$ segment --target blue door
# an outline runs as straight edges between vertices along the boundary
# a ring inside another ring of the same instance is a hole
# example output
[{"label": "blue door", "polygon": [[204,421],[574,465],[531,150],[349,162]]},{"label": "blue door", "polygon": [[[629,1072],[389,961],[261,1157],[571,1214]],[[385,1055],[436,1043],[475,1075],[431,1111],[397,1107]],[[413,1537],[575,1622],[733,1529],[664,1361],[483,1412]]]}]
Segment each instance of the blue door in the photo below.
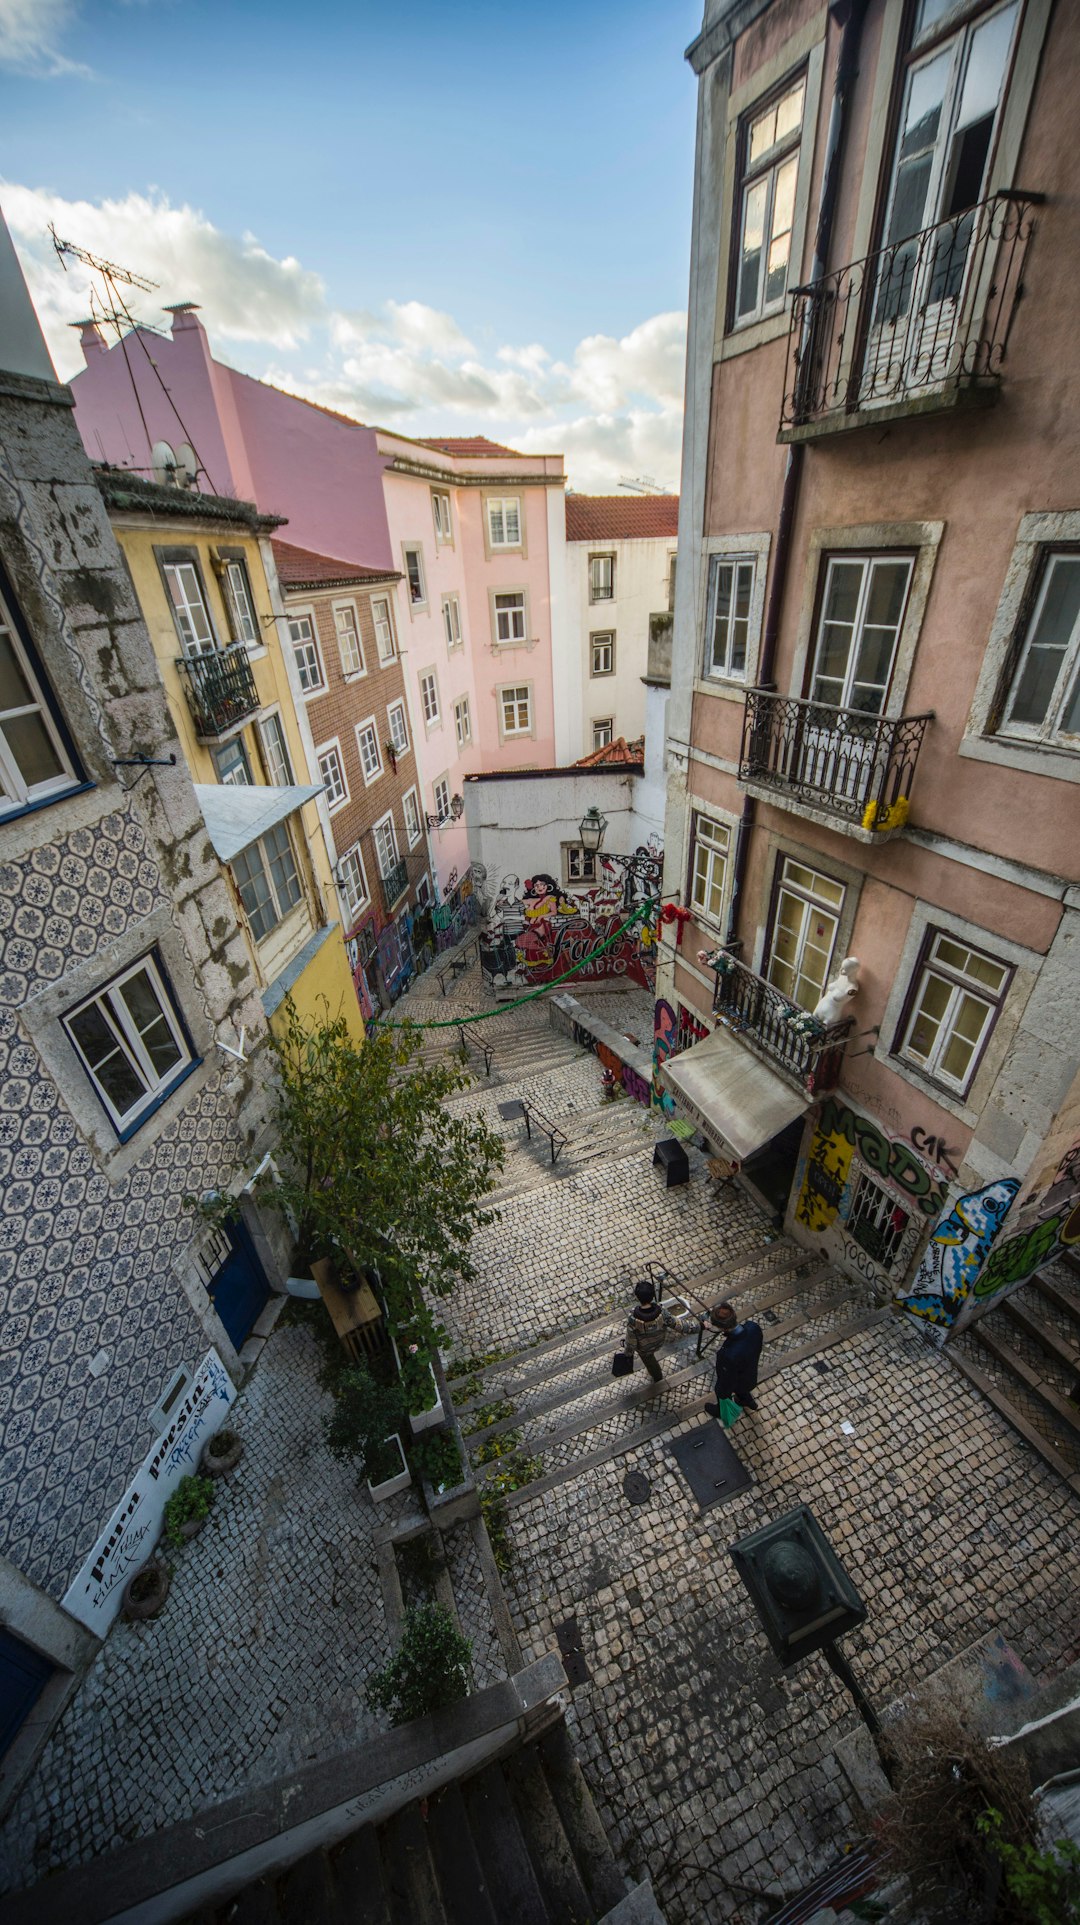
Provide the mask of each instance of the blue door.
[{"label": "blue door", "polygon": [[206,1284],[211,1301],[232,1344],[239,1351],[270,1295],[270,1287],[246,1226],[240,1220],[227,1225],[219,1235],[220,1265]]},{"label": "blue door", "polygon": [[55,1669],[51,1663],[8,1631],[0,1629],[0,1756],[12,1742]]}]

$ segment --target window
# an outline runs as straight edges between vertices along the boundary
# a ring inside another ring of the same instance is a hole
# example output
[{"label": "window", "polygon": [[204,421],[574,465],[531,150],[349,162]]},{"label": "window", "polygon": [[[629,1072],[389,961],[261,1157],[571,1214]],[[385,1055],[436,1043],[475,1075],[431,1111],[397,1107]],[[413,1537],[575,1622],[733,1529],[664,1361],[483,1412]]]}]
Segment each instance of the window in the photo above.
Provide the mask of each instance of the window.
[{"label": "window", "polygon": [[897,1053],[962,1096],[970,1086],[981,1051],[997,1018],[1012,973],[1009,966],[994,960],[943,931],[929,931],[915,982],[909,1017],[902,1027]]},{"label": "window", "polygon": [[356,738],[365,785],[369,785],[383,773],[383,765],[374,718],[370,718],[356,727]]},{"label": "window", "polygon": [[425,873],[418,881],[415,888],[415,899],[417,907],[427,906],[432,900],[432,893],[429,875]]},{"label": "window", "polygon": [[405,569],[410,605],[414,607],[426,605],[427,594],[423,566],[422,552],[420,546],[407,546],[404,550]]},{"label": "window", "polygon": [[402,800],[403,814],[408,845],[411,850],[420,841],[422,834],[422,827],[418,797],[416,789],[411,789],[404,794]]},{"label": "window", "polygon": [[730,558],[713,554],[709,561],[704,672],[706,676],[725,678],[743,677],[746,672],[749,627],[756,566],[753,558]]},{"label": "window", "polygon": [[322,662],[312,618],[306,615],[289,618],[288,625],[301,690],[306,695],[322,690],[325,685]]},{"label": "window", "polygon": [[356,846],[341,857],[337,869],[338,886],[345,906],[347,928],[352,926],[368,903],[370,899],[360,848]]},{"label": "window", "polygon": [[241,736],[236,736],[225,746],[212,752],[219,782],[227,786],[250,785],[252,780],[249,759]]},{"label": "window", "polygon": [[427,671],[420,676],[420,693],[425,724],[429,729],[440,722],[440,711],[437,679],[434,671]]},{"label": "window", "polygon": [[239,557],[226,560],[221,577],[234,640],[253,648],[261,646],[259,626],[255,614],[246,565]]},{"label": "window", "polygon": [[693,819],[693,841],[692,874],[690,894],[691,905],[712,921],[720,922],[724,902],[730,833],[727,827],[699,813]]},{"label": "window", "polygon": [[845,555],[827,558],[810,695],[813,701],[879,716],[884,708],[912,576],[913,558],[888,556],[866,557]]},{"label": "window", "polygon": [[440,826],[450,819],[451,812],[450,805],[450,791],[448,779],[444,776],[437,779],[433,785],[433,792],[434,808]]},{"label": "window", "polygon": [[614,721],[612,717],[593,720],[592,726],[592,741],[593,751],[610,745],[613,739]]},{"label": "window", "polygon": [[519,548],[521,544],[521,529],[520,502],[518,498],[494,498],[487,501],[487,511],[489,546],[493,548]]},{"label": "window", "polygon": [[448,651],[462,646],[462,632],[459,599],[457,595],[444,597],[442,607],[445,633]]},{"label": "window", "polygon": [[171,604],[173,617],[184,655],[196,656],[216,651],[217,641],[207,606],[201,576],[194,560],[163,560],[162,569]]},{"label": "window", "polygon": [[667,605],[669,612],[674,611],[675,603],[677,567],[677,552],[672,552],[669,556],[667,591]]},{"label": "window", "polygon": [[255,843],[238,853],[231,863],[239,891],[256,943],[264,939],[300,900],[302,892],[287,824],[279,823]]},{"label": "window", "polygon": [[162,971],[153,956],[145,956],[63,1019],[64,1025],[77,1050],[97,1094],[118,1131],[129,1134],[195,1061]]},{"label": "window", "polygon": [[0,816],[29,807],[70,790],[81,782],[74,756],[58,718],[53,714],[46,684],[36,671],[36,659],[28,637],[16,621],[13,603],[8,604],[0,590]]},{"label": "window", "polygon": [[900,1252],[911,1220],[909,1214],[891,1193],[864,1171],[859,1174],[846,1224],[847,1233],[885,1271],[891,1270]]},{"label": "window", "polygon": [[396,755],[402,755],[408,752],[410,745],[404,703],[399,701],[388,706],[387,714],[390,743]]},{"label": "window", "polygon": [[345,804],[350,799],[343,768],[339,742],[334,741],[316,751],[317,762],[331,813]]},{"label": "window", "polygon": [[450,542],[452,535],[450,497],[448,493],[433,491],[432,498],[433,517],[436,540],[440,542]]},{"label": "window", "polygon": [[614,671],[615,635],[611,632],[593,634],[590,639],[591,649],[591,665],[590,672],[593,677],[611,675]]},{"label": "window", "polygon": [[380,663],[387,663],[395,658],[395,647],[393,627],[389,600],[385,597],[373,597],[370,603]]},{"label": "window", "polygon": [[1002,727],[1003,731],[1027,739],[1058,741],[1072,747],[1080,746],[1080,553],[1050,553],[1046,556],[1040,587],[1023,639]]},{"label": "window", "polygon": [[347,677],[363,675],[366,671],[355,606],[351,604],[337,604],[334,609],[334,617],[343,674]]},{"label": "window", "polygon": [[615,558],[613,554],[591,555],[589,561],[589,599],[592,603],[613,600],[615,592]]},{"label": "window", "polygon": [[526,638],[525,595],[523,591],[495,593],[493,600],[495,619],[496,642],[501,645],[523,642]]},{"label": "window", "polygon": [[766,977],[784,996],[804,1010],[812,1010],[820,998],[828,981],[845,893],[844,885],[816,872],[791,857],[781,859],[773,917]]},{"label": "window", "polygon": [[805,93],[805,76],[801,76],[767,106],[748,118],[741,130],[742,167],[734,303],[734,322],[744,323],[781,308],[787,293]]},{"label": "window", "polygon": [[463,696],[454,703],[454,715],[456,736],[458,747],[462,748],[471,741],[471,717],[468,696]]},{"label": "window", "polygon": [[261,718],[258,728],[267,783],[278,786],[292,786],[294,779],[290,759],[280,716],[276,713]]},{"label": "window", "polygon": [[499,694],[502,722],[502,733],[504,737],[530,734],[532,729],[531,712],[531,690],[529,685],[501,688]]},{"label": "window", "polygon": [[563,844],[564,870],[564,879],[568,882],[597,882],[599,874],[598,869],[599,858],[596,852],[586,849],[580,844]]},{"label": "window", "polygon": [[373,835],[380,877],[386,879],[397,865],[399,860],[395,825],[392,815],[388,815],[373,827]]}]

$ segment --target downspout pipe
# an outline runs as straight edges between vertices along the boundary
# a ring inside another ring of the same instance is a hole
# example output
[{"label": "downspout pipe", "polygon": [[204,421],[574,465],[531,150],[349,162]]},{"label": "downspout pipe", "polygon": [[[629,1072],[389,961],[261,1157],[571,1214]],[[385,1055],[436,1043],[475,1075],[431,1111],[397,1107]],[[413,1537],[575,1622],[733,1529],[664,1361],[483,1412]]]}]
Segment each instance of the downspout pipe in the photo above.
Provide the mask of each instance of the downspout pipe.
[{"label": "downspout pipe", "polygon": [[[828,125],[809,285],[819,280],[826,273],[840,181],[842,154],[850,92],[857,73],[858,48],[868,0],[843,0],[832,9],[833,17],[843,21]],[[793,530],[800,489],[804,452],[803,443],[792,443],[787,449],[770,583],[758,666],[757,687],[775,690],[773,674],[782,610],[788,581]],[[756,811],[754,798],[746,794],[737,832],[726,946],[737,943],[740,905]]]}]

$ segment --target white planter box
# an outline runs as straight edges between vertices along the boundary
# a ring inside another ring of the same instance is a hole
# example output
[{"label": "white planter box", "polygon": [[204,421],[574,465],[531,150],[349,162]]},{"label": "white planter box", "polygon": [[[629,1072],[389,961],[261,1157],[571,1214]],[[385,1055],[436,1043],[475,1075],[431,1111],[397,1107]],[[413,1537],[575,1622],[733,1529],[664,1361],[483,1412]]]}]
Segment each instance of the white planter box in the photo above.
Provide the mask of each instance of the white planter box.
[{"label": "white planter box", "polygon": [[411,1473],[407,1465],[399,1436],[395,1433],[384,1440],[395,1445],[401,1464],[401,1470],[382,1482],[375,1484],[368,1480],[369,1493],[376,1503],[389,1499],[411,1485]]},{"label": "white planter box", "polygon": [[[434,1392],[434,1403],[430,1408],[418,1413],[409,1412],[409,1424],[413,1436],[417,1436],[430,1429],[441,1426],[445,1421],[445,1413],[434,1372],[429,1359],[427,1366]],[[397,1368],[400,1376],[401,1368],[401,1357],[395,1338],[391,1332],[391,1342]]]}]

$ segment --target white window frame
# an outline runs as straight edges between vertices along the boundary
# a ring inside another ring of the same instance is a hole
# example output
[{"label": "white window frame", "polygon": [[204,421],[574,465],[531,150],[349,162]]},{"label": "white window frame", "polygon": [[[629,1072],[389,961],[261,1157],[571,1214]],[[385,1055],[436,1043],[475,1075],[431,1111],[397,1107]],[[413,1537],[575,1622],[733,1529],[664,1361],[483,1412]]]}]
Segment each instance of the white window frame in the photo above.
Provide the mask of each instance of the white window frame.
[{"label": "white window frame", "polygon": [[[274,710],[260,716],[258,723],[259,742],[268,783],[272,786],[294,786],[294,778],[288,744],[280,711]],[[273,739],[275,731],[278,739]]]},{"label": "white window frame", "polygon": [[464,646],[459,596],[455,593],[442,596],[442,609],[444,629],[448,653]]},{"label": "white window frame", "polygon": [[[501,685],[496,692],[499,705],[500,739],[505,740],[520,739],[534,735],[533,712],[533,687],[530,683]],[[527,719],[522,725],[517,717],[522,705],[523,696]],[[508,711],[513,711],[513,726],[507,726]]]},{"label": "white window frame", "polygon": [[562,844],[563,866],[563,878],[565,882],[579,884],[597,884],[601,879],[599,865],[601,858],[597,852],[585,849],[581,843]]},{"label": "white window frame", "polygon": [[[782,855],[776,875],[775,901],[768,932],[768,953],[763,961],[762,975],[782,994],[801,1007],[813,1008],[824,992],[833,971],[847,899],[847,884],[836,877],[816,870],[798,855]],[[782,901],[785,897],[801,905],[801,922],[793,964],[787,965],[793,972],[794,986],[790,991],[774,980],[773,969],[780,966],[780,959],[773,954]],[[816,916],[831,920],[833,928],[821,977],[811,1004],[799,1003],[798,989],[807,947],[811,946],[811,920]],[[804,884],[794,874],[795,869],[802,871],[812,879]],[[840,891],[838,900],[833,900],[829,889]]]},{"label": "white window frame", "polygon": [[376,646],[379,662],[384,666],[396,659],[397,651],[391,600],[389,596],[371,596],[370,606],[376,641]]},{"label": "white window frame", "polygon": [[437,544],[451,544],[453,539],[450,494],[446,490],[433,490],[431,495],[435,537]]},{"label": "white window frame", "polygon": [[[528,639],[528,609],[527,592],[523,589],[500,588],[492,591],[492,608],[494,628],[494,642],[497,647],[509,647],[522,646]],[[499,608],[500,601],[513,605]]]},{"label": "white window frame", "polygon": [[[805,71],[792,77],[742,116],[739,131],[739,153],[745,156],[737,186],[737,217],[732,267],[731,326],[741,329],[785,308],[799,228],[799,194],[802,146],[809,94],[809,74]],[[791,192],[791,212],[783,289],[769,297],[766,293],[769,255],[776,238],[773,228],[778,175],[795,160]],[[743,254],[749,198],[764,184],[765,204],[762,225],[763,235],[755,300],[745,307],[741,305]],[[752,163],[749,157],[753,128],[801,88],[800,116],[795,128],[771,143]]]},{"label": "white window frame", "polygon": [[[396,824],[391,810],[372,826],[372,836],[380,880],[384,881],[401,860],[399,850]],[[389,863],[385,859],[385,853],[380,840],[382,835],[388,835],[393,854]]]},{"label": "white window frame", "polygon": [[588,599],[590,604],[610,603],[616,599],[616,555],[614,551],[605,551],[588,555]]},{"label": "white window frame", "polygon": [[456,739],[460,750],[472,742],[471,713],[469,698],[467,694],[457,699],[453,704]]},{"label": "white window frame", "polygon": [[451,819],[451,792],[448,774],[444,774],[434,780],[432,787],[434,810],[440,828]]},{"label": "white window frame", "polygon": [[387,708],[387,722],[389,742],[396,756],[400,757],[408,753],[411,747],[404,701],[399,700],[389,704]]},{"label": "white window frame", "polygon": [[[210,751],[218,781],[223,786],[252,786],[252,774],[250,760],[242,733],[233,736],[224,744]],[[231,759],[231,766],[226,774],[224,767]],[[237,777],[238,769],[242,773]]]},{"label": "white window frame", "polygon": [[[899,551],[884,549],[865,553],[849,551],[825,554],[819,608],[815,630],[810,668],[809,699],[816,703],[874,717],[886,716],[889,712],[889,700],[911,597],[917,556]],[[868,624],[866,619],[875,576],[879,569],[906,566],[907,573],[898,617],[894,629],[888,668],[878,708],[862,706],[853,699],[859,686],[866,688],[875,686],[867,682],[859,683],[855,674]],[[848,646],[846,667],[842,678],[828,677],[832,681],[840,680],[839,700],[834,700],[831,694],[817,695],[816,686],[820,673],[818,665],[822,655],[830,586],[835,570],[860,566],[862,571]]]},{"label": "white window frame", "polygon": [[[367,669],[357,604],[352,599],[333,602],[332,607],[336,638],[343,676],[348,681],[359,679],[366,675]],[[342,616],[350,619],[352,626],[351,636],[342,632]],[[347,654],[346,643],[355,643],[355,650],[350,646]]]},{"label": "white window frame", "polygon": [[592,735],[592,746],[594,751],[609,746],[614,739],[614,716],[602,718],[594,718],[591,723]]},{"label": "white window frame", "polygon": [[[191,659],[218,652],[219,639],[208,601],[201,569],[195,556],[181,556],[170,559],[159,558],[166,587],[166,596],[183,655]],[[206,635],[198,634],[192,617],[196,611],[205,619]],[[181,578],[181,571],[187,571],[193,581],[186,586]],[[191,592],[192,582],[195,590],[194,600]]]},{"label": "white window frame", "polygon": [[420,702],[426,731],[430,731],[441,725],[442,718],[441,705],[437,674],[433,667],[420,672],[419,679]]},{"label": "white window frame", "polygon": [[[706,679],[746,683],[754,625],[757,558],[754,554],[720,553],[709,554],[707,566],[705,638],[703,673]],[[722,648],[718,650],[721,622],[718,612],[722,572],[728,568],[732,571],[728,614],[722,628]],[[736,630],[744,626],[741,664],[736,665]],[[744,583],[746,618],[737,615],[740,588]]]},{"label": "white window frame", "polygon": [[1080,749],[1080,711],[1077,717],[1077,728],[1066,731],[1062,725],[1064,716],[1070,705],[1080,710],[1080,608],[1072,624],[1042,722],[1028,722],[1016,720],[1013,715],[1020,684],[1034,645],[1034,639],[1047,602],[1052,581],[1060,563],[1080,571],[1080,549],[1048,548],[1043,554],[1038,591],[1027,622],[1003,703],[1002,719],[997,733],[1004,740],[1044,744],[1073,751]]},{"label": "white window frame", "polygon": [[[409,542],[403,544],[404,571],[406,592],[411,611],[427,609],[428,604],[428,592],[422,542]],[[409,557],[415,557],[419,582],[419,594],[414,593],[413,586],[409,571]]]},{"label": "white window frame", "polygon": [[[932,925],[927,928],[922,954],[911,983],[908,1015],[893,1053],[930,1082],[942,1085],[961,1100],[968,1094],[983,1059],[990,1036],[1001,1014],[1014,972],[1009,963],[942,928]],[[971,1044],[967,1070],[959,1079],[944,1068],[942,1062],[956,1031],[956,1020],[965,1001],[981,1006],[984,1013],[978,1035]],[[933,1043],[926,1056],[912,1052],[912,1035],[921,1016],[924,994],[931,980],[938,982],[949,991],[944,1011],[937,1024]],[[969,952],[1001,972],[1001,983],[996,993],[938,954],[942,941]]]},{"label": "white window frame", "polygon": [[[0,594],[0,638],[8,640],[31,700],[16,705],[0,714],[0,818],[59,796],[81,785],[82,779],[63,740],[48,699],[43,677],[36,669],[21,635],[12,609]],[[58,773],[33,784],[28,784],[6,739],[4,724],[32,714],[37,715],[61,767]]]},{"label": "white window frame", "polygon": [[[345,771],[345,766],[339,738],[332,738],[314,750],[326,798],[328,810],[331,815],[347,804],[350,798],[350,794]],[[323,763],[332,763],[336,779],[332,782],[327,779],[327,771]]]},{"label": "white window frame", "polygon": [[[599,678],[613,675],[615,671],[615,656],[616,636],[615,631],[607,630],[590,634],[590,678]],[[606,657],[606,666],[602,664]]]},{"label": "white window frame", "polygon": [[[170,988],[153,953],[139,957],[111,981],[63,1014],[63,1027],[105,1111],[121,1139],[128,1137],[148,1110],[156,1106],[197,1060],[185,1035]],[[98,1078],[71,1025],[90,1007],[98,1007],[115,1039],[116,1046],[146,1086],[144,1095],[123,1112],[119,1112]],[[123,985],[139,973],[145,973],[180,1057],[163,1077],[158,1075],[129,1009],[120,994]]]},{"label": "white window frame", "polygon": [[[717,928],[722,924],[727,901],[729,868],[731,853],[731,827],[695,808],[692,823],[692,853],[688,894],[689,905],[699,919]],[[718,893],[717,908],[710,907],[710,901]]]},{"label": "white window frame", "polygon": [[424,827],[417,788],[413,786],[402,795],[403,818],[408,847],[411,851],[422,839]]},{"label": "white window frame", "polygon": [[[371,715],[355,725],[355,733],[360,766],[365,787],[371,787],[384,773],[382,754],[375,717]],[[372,753],[368,755],[364,750],[369,738]]]},{"label": "white window frame", "polygon": [[[303,887],[294,839],[287,819],[276,824],[255,842],[238,852],[232,863],[236,887],[256,945],[268,939],[276,928],[303,902]],[[252,867],[252,851],[256,851],[267,894],[253,910],[243,896],[245,887],[250,889],[256,878],[254,874],[247,874],[241,882],[235,865],[246,857],[248,869]],[[292,894],[291,885],[284,890],[274,864],[281,864],[282,852],[280,845],[271,849],[271,839],[278,836],[283,831],[297,893]],[[256,918],[262,920],[268,904],[273,911],[273,918],[259,934],[256,929]]]},{"label": "white window frame", "polygon": [[222,559],[221,582],[235,641],[242,643],[250,649],[257,649],[263,646],[246,564],[240,556],[228,556]]},{"label": "white window frame", "polygon": [[493,550],[520,550],[523,545],[523,518],[520,495],[487,497],[485,504],[486,524],[489,548]]},{"label": "white window frame", "polygon": [[[295,611],[287,616],[290,641],[300,691],[304,701],[326,691],[326,678],[314,611]],[[293,632],[306,626],[307,634]]]},{"label": "white window frame", "polygon": [[351,929],[371,902],[370,890],[368,885],[361,847],[359,841],[341,856],[337,864],[336,875],[337,886],[347,912],[346,930]]}]

